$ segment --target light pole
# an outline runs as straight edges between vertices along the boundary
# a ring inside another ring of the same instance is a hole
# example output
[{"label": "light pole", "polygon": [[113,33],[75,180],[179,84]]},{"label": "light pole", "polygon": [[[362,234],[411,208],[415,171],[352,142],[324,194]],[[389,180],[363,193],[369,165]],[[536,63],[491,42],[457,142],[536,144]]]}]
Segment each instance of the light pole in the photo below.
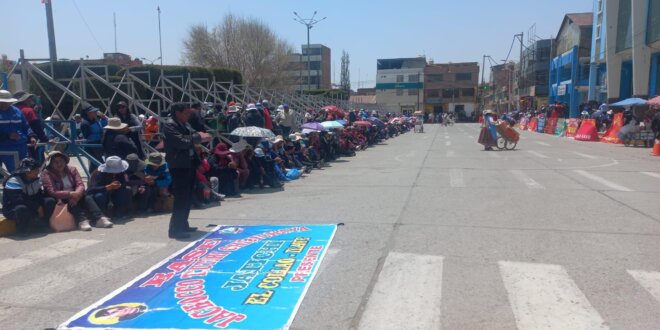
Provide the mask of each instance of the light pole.
[{"label": "light pole", "polygon": [[321,21],[326,20],[327,16],[317,20],[315,17],[318,11],[314,11],[312,18],[304,19],[297,14],[297,12],[292,12],[295,16],[294,21],[298,22],[306,26],[307,30],[307,62],[308,70],[307,89],[309,92],[311,85],[311,77],[310,44],[310,31],[313,26]]},{"label": "light pole", "polygon": [[150,62],[151,65],[153,65],[155,61],[159,60],[160,59],[162,58],[160,57],[156,58],[152,60],[149,59],[144,57],[139,58],[142,59],[142,60]]},{"label": "light pole", "polygon": [[161,24],[161,11],[159,6],[157,7],[158,17],[158,21],[159,37],[159,41],[160,55],[159,60],[160,58],[160,64],[162,68],[163,64],[162,47],[162,43]]}]

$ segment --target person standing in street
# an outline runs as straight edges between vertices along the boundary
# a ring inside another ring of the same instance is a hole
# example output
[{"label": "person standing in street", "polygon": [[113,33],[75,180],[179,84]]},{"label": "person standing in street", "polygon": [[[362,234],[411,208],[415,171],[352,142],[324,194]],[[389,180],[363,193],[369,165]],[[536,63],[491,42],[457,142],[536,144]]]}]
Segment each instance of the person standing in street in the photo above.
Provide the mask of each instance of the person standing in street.
[{"label": "person standing in street", "polygon": [[165,154],[172,178],[172,192],[174,196],[173,210],[170,221],[168,234],[169,238],[181,239],[190,237],[189,232],[197,231],[197,227],[190,227],[188,220],[191,206],[196,169],[200,163],[199,157],[196,152],[198,145],[201,141],[201,136],[192,128],[188,122],[192,110],[185,103],[174,103],[170,109],[171,118],[166,119],[163,125]]}]

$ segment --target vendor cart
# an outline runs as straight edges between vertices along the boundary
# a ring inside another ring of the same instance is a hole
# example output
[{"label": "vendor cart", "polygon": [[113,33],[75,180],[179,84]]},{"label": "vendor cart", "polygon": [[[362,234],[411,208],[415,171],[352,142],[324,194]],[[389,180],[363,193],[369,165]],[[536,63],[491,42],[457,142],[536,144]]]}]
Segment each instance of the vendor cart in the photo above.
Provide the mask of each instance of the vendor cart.
[{"label": "vendor cart", "polygon": [[517,145],[520,135],[517,131],[506,122],[502,121],[496,126],[497,132],[497,148],[501,150],[504,149],[509,150],[513,150]]},{"label": "vendor cart", "polygon": [[413,113],[414,119],[415,117],[414,123],[414,127],[413,132],[418,133],[423,133],[423,125],[424,119],[423,112],[419,111],[417,111]]}]

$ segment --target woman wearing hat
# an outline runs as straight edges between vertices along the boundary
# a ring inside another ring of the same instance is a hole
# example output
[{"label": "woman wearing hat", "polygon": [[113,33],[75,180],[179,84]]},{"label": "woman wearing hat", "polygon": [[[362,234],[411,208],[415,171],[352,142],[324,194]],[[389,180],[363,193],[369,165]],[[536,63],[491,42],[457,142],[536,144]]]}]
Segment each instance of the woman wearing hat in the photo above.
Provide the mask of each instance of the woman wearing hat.
[{"label": "woman wearing hat", "polygon": [[[141,145],[140,134],[143,128],[142,124],[138,117],[130,112],[127,103],[123,101],[117,102],[117,110],[115,114],[117,118],[119,118],[122,123],[126,124],[128,128],[128,132],[126,133],[130,138],[137,149],[137,153],[141,160],[145,157],[144,153],[142,150]],[[123,156],[122,159],[126,159]]]},{"label": "woman wearing hat", "polygon": [[209,157],[209,164],[212,168],[208,175],[218,177],[220,184],[220,191],[227,196],[236,197],[240,197],[240,192],[238,179],[237,164],[233,162],[232,158],[230,156],[231,153],[227,145],[223,143],[219,143],[215,147]]},{"label": "woman wearing hat", "polygon": [[127,184],[128,180],[126,172],[129,166],[128,163],[117,156],[111,156],[106,158],[105,163],[100,165],[97,170],[92,174],[88,185],[87,194],[91,195],[96,203],[102,210],[106,210],[110,201],[113,203],[113,218],[117,219],[127,217],[129,212],[131,203],[131,192],[130,188]]},{"label": "woman wearing hat", "polygon": [[42,172],[41,177],[44,191],[47,197],[45,203],[47,207],[46,213],[52,213],[56,200],[60,200],[67,203],[69,210],[76,220],[80,229],[84,231],[91,231],[90,221],[95,222],[96,228],[108,228],[112,227],[112,222],[106,217],[102,213],[92,196],[85,194],[85,188],[80,175],[75,167],[68,165],[70,157],[58,151],[51,151],[48,155],[46,164],[46,168]]},{"label": "woman wearing hat", "polygon": [[[172,182],[172,177],[168,165],[165,160],[165,157],[162,153],[154,152],[150,153],[145,163],[146,166],[144,170],[145,174],[145,181],[148,187],[156,190],[157,194],[154,194],[152,198],[163,197],[169,196],[169,187]],[[153,206],[153,200],[148,203]]]},{"label": "woman wearing hat", "polygon": [[493,150],[492,147],[497,145],[496,138],[496,128],[492,110],[483,110],[483,117],[482,128],[478,139],[478,143],[484,145],[484,150]]},{"label": "woman wearing hat", "polygon": [[[15,220],[18,234],[26,234],[31,224],[39,221],[39,218],[47,218],[51,215],[44,213],[44,198],[41,188],[41,182],[39,179],[39,174],[41,165],[35,159],[27,158],[21,161],[20,167],[16,169],[4,183],[4,188],[2,202],[3,207],[2,210],[5,218]],[[46,223],[39,223],[43,227]]]},{"label": "woman wearing hat", "polygon": [[139,149],[134,142],[129,136],[130,130],[127,124],[122,123],[120,119],[115,117],[108,120],[108,124],[104,127],[105,133],[103,140],[103,150],[105,158],[112,156],[118,156],[122,159],[125,159],[127,155],[134,153],[140,155]]},{"label": "woman wearing hat", "polygon": [[[23,113],[33,133],[35,134],[38,141],[44,143],[49,142],[49,138],[47,137],[41,117],[37,113],[35,98],[35,95],[22,91],[18,91],[12,96],[18,100],[14,105],[16,107]],[[43,147],[35,147],[29,149],[32,158],[43,161]]]}]

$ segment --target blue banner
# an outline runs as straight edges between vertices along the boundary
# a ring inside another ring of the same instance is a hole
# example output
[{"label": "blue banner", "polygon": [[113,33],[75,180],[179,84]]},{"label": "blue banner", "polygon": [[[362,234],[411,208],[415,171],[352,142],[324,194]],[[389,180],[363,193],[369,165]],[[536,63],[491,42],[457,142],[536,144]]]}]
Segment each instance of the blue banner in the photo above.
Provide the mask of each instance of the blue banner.
[{"label": "blue banner", "polygon": [[251,329],[285,329],[289,327],[335,233],[336,225],[297,225],[293,226],[222,226],[171,256],[126,285],[76,315],[58,329]]}]

